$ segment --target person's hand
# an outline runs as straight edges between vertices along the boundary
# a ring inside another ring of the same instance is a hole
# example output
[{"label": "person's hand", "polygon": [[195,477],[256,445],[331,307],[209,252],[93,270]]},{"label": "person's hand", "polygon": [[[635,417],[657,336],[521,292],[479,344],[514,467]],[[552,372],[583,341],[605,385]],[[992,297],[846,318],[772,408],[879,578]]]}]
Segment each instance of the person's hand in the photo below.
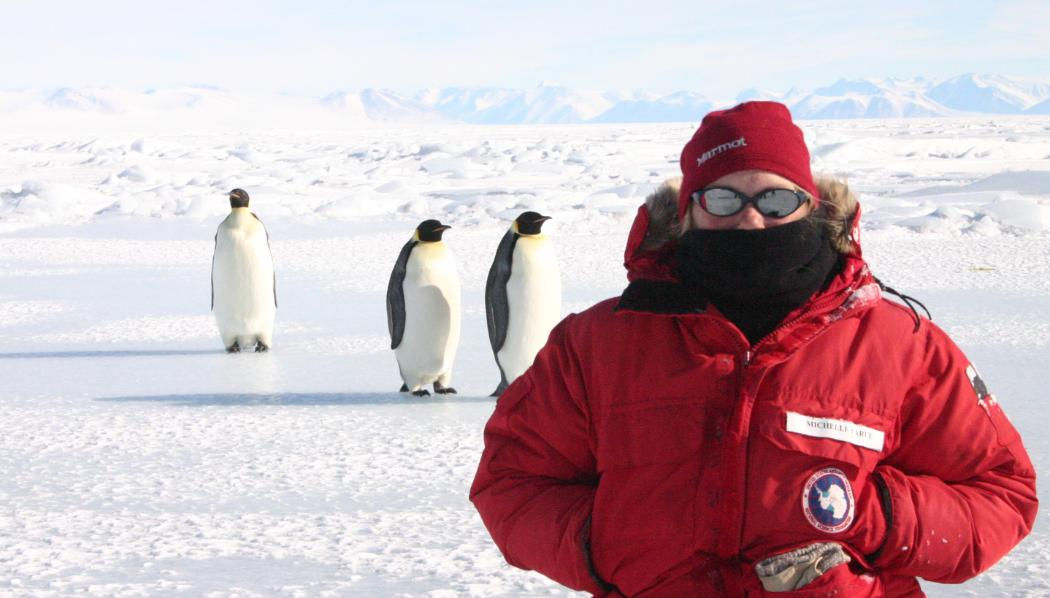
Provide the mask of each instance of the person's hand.
[{"label": "person's hand", "polygon": [[787,592],[802,588],[833,567],[847,563],[851,560],[839,544],[832,542],[821,542],[812,544],[784,553],[774,555],[755,564],[755,570],[765,590],[769,592]]}]

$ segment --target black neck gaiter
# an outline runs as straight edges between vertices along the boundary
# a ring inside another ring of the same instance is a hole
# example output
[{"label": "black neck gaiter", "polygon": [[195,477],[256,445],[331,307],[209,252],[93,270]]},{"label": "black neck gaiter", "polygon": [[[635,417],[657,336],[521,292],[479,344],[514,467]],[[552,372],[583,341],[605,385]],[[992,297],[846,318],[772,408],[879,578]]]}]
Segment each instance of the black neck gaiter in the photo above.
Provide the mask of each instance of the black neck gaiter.
[{"label": "black neck gaiter", "polygon": [[710,302],[743,332],[752,345],[774,330],[788,313],[801,305],[833,278],[839,257],[823,233],[823,228],[811,218],[804,219],[766,229],[691,230],[680,237],[677,252],[677,272],[683,284],[694,289]]}]

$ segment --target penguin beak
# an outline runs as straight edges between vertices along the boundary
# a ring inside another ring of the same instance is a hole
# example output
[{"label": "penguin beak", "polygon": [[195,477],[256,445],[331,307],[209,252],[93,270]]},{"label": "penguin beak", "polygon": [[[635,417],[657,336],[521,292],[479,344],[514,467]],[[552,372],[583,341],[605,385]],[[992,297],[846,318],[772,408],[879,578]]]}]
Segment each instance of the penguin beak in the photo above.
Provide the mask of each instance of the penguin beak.
[{"label": "penguin beak", "polygon": [[441,225],[441,226],[434,228],[435,232],[442,232],[451,228],[453,228],[449,225]]}]

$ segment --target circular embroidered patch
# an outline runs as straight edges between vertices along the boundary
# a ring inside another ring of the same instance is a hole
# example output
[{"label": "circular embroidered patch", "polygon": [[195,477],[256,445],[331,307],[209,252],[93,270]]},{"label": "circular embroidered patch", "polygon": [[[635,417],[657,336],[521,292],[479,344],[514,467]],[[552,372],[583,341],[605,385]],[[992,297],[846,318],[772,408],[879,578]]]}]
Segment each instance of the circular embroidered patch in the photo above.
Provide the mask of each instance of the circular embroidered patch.
[{"label": "circular embroidered patch", "polygon": [[829,533],[837,533],[849,528],[854,518],[854,498],[851,486],[847,477],[841,470],[834,468],[825,468],[814,473],[806,482],[802,496],[803,511],[809,523],[819,530]]}]

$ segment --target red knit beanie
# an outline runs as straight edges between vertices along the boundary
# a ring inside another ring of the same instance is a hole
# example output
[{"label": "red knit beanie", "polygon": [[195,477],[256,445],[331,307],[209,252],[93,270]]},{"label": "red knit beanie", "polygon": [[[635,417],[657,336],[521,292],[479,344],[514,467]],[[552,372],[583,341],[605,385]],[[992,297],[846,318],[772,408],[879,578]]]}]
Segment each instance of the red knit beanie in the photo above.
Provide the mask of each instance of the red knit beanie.
[{"label": "red knit beanie", "polygon": [[680,161],[683,179],[679,195],[679,217],[684,218],[691,194],[725,175],[742,170],[765,170],[787,178],[809,193],[815,202],[819,201],[819,192],[812,178],[809,153],[802,132],[792,121],[789,110],[783,104],[769,101],[744,102],[730,109],[711,112],[705,116],[699,128],[683,150]]}]

